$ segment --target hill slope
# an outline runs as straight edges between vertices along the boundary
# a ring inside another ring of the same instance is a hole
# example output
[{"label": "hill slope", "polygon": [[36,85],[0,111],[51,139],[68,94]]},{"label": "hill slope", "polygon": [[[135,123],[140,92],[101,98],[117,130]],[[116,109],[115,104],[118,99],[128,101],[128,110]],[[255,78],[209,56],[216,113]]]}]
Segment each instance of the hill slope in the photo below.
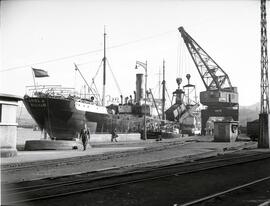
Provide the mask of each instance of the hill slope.
[{"label": "hill slope", "polygon": [[260,103],[258,103],[248,106],[240,106],[239,111],[239,124],[242,126],[246,126],[246,122],[248,121],[252,121],[259,118]]}]

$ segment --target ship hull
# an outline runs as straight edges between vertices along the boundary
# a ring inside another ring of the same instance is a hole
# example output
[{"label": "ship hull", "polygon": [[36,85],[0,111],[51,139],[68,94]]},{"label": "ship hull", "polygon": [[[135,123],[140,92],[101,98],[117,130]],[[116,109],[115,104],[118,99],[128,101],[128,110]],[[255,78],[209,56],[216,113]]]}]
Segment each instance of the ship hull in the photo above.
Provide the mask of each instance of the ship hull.
[{"label": "ship hull", "polygon": [[[142,115],[124,114],[110,114],[107,112],[101,112],[85,111],[82,109],[78,109],[77,104],[74,99],[63,98],[45,97],[32,97],[24,96],[24,103],[28,111],[33,118],[41,129],[46,131],[49,135],[52,138],[60,140],[71,140],[78,137],[79,133],[85,122],[92,133],[110,133],[115,127],[119,133],[133,132],[140,132],[143,127],[144,119]],[[89,105],[85,104],[80,107],[88,107]]]}]

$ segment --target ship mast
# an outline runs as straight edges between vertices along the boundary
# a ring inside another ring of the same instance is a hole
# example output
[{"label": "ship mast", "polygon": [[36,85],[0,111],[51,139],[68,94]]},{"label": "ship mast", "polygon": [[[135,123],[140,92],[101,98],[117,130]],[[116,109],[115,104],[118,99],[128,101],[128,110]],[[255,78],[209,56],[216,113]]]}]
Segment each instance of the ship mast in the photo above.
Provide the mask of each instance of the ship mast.
[{"label": "ship mast", "polygon": [[163,74],[162,89],[162,120],[165,120],[165,83],[166,85],[165,78],[165,62],[163,59]]},{"label": "ship mast", "polygon": [[106,78],[106,37],[105,26],[104,29],[104,50],[103,65],[103,86],[102,101],[102,106],[105,106],[105,94]]}]

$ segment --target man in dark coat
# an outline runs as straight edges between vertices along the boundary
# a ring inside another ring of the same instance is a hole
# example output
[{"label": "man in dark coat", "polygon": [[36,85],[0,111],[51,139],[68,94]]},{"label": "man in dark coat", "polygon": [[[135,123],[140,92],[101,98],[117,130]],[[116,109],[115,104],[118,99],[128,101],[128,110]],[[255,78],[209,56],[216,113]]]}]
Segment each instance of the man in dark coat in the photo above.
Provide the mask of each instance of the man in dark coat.
[{"label": "man in dark coat", "polygon": [[117,139],[116,139],[118,136],[116,132],[116,130],[115,128],[112,132],[111,141],[112,143],[115,139],[115,142],[117,142]]},{"label": "man in dark coat", "polygon": [[85,122],[84,127],[85,128],[82,128],[80,133],[80,137],[82,140],[83,145],[83,149],[85,152],[87,145],[87,144],[90,139],[90,132],[88,128],[87,129],[87,125]]}]

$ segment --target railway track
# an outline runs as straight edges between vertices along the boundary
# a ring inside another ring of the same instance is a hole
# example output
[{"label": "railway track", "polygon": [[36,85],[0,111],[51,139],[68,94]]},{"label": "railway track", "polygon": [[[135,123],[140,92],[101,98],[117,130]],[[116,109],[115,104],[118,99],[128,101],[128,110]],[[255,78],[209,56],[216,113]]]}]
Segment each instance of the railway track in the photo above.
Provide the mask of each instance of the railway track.
[{"label": "railway track", "polygon": [[[258,153],[254,154],[248,154],[237,156],[221,157],[217,159],[207,160],[185,164],[177,164],[154,168],[147,168],[142,170],[134,171],[123,174],[112,175],[101,177],[91,178],[87,177],[63,182],[54,182],[46,184],[40,184],[17,187],[11,187],[5,186],[4,189],[5,195],[2,195],[4,204],[15,204],[50,199],[83,193],[103,190],[131,184],[153,181],[157,181],[161,179],[173,177],[180,177],[182,175],[200,172],[209,170],[254,162],[270,158],[270,153]],[[214,197],[209,196],[196,201],[201,201]],[[239,189],[246,185],[241,185],[231,190]],[[195,202],[188,202],[187,205],[198,204]],[[254,181],[253,185],[258,181],[263,181],[264,178]],[[265,176],[265,180],[270,178]],[[223,192],[231,192],[229,190]],[[217,193],[216,196],[221,194]]]},{"label": "railway track", "polygon": [[[231,188],[217,193],[206,196],[205,197],[190,201],[183,204],[176,204],[173,206],[188,206],[201,204],[206,202],[214,198],[221,197],[219,196],[227,195],[238,190],[241,190],[257,184],[260,183],[270,180],[270,176],[266,176],[268,177],[261,178],[257,180],[253,181],[240,185]],[[270,202],[265,202],[268,204],[270,204]]]}]

